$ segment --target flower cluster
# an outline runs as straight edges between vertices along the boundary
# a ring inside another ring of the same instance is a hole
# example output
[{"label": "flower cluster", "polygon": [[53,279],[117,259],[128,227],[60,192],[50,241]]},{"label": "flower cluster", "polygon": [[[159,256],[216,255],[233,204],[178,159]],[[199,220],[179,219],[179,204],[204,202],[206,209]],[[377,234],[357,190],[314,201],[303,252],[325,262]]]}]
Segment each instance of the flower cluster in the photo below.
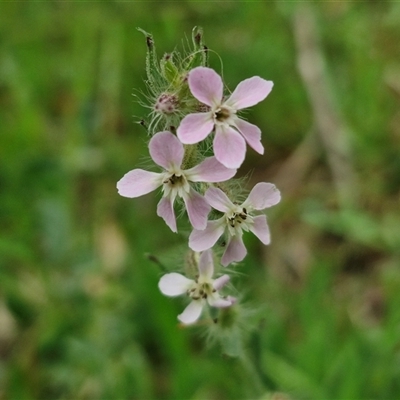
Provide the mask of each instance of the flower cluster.
[{"label": "flower cluster", "polygon": [[[157,206],[157,213],[174,233],[178,230],[174,207],[182,205],[185,209],[192,228],[187,242],[199,273],[191,277],[175,272],[164,275],[159,282],[160,291],[167,296],[188,295],[190,303],[178,318],[183,324],[191,324],[199,318],[206,304],[218,308],[230,307],[238,301],[233,297],[220,294],[220,290],[229,282],[229,275],[223,274],[214,279],[214,260],[218,251],[213,252],[213,248],[225,247],[220,262],[224,267],[243,260],[247,253],[243,240],[243,233],[250,231],[265,245],[270,244],[270,235],[266,216],[262,211],[280,202],[280,193],[273,184],[264,182],[256,183],[244,201],[237,201],[245,196],[231,190],[233,178],[245,159],[247,145],[260,154],[264,153],[261,137],[261,129],[239,117],[237,112],[263,101],[272,90],[273,83],[257,76],[241,81],[230,95],[226,96],[222,78],[217,72],[207,66],[207,49],[202,43],[201,31],[196,31],[193,37],[194,51],[184,58],[175,53],[166,55],[158,64],[152,37],[146,33],[148,49],[147,72],[147,84],[153,96],[150,100],[150,120],[147,126],[151,137],[148,146],[150,156],[157,170],[153,171],[134,169],[125,174],[116,185],[120,196],[131,198],[142,196],[161,188],[162,195]],[[207,143],[212,136],[212,146]],[[213,155],[208,154],[212,147]]]}]

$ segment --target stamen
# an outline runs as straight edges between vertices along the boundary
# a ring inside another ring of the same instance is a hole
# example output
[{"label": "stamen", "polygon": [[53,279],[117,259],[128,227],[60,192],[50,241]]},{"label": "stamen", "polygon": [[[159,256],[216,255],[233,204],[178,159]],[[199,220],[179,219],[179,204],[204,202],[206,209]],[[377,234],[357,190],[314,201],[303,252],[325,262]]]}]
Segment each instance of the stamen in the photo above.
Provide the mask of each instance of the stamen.
[{"label": "stamen", "polygon": [[220,122],[223,122],[228,119],[231,115],[230,111],[229,110],[225,108],[221,108],[215,112],[215,119]]}]

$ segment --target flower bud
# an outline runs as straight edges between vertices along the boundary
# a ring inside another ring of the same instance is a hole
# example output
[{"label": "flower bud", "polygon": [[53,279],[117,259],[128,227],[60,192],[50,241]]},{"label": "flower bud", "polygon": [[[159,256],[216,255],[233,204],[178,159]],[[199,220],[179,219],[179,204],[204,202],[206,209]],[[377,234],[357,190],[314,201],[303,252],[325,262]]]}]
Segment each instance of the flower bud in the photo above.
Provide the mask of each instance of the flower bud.
[{"label": "flower bud", "polygon": [[154,105],[154,111],[161,114],[168,115],[173,114],[178,111],[179,102],[177,97],[173,94],[166,93],[162,93],[157,99]]}]

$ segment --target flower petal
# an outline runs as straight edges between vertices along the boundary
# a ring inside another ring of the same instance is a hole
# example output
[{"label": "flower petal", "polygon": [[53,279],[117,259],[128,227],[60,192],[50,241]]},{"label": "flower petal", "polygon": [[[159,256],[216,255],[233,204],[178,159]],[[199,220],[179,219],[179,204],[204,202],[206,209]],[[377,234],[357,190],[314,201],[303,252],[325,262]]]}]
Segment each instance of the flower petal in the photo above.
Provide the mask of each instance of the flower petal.
[{"label": "flower petal", "polygon": [[205,67],[197,67],[189,72],[188,81],[189,86],[190,90],[194,97],[201,102],[210,106],[219,105],[221,102],[223,94],[223,83],[221,78],[213,69]]},{"label": "flower petal", "polygon": [[211,132],[214,126],[211,113],[194,113],[188,115],[184,117],[177,129],[177,135],[180,141],[185,144],[192,144],[197,143],[205,139]]},{"label": "flower petal", "polygon": [[260,154],[264,154],[264,148],[261,142],[261,130],[257,126],[239,118],[235,118],[235,125],[240,132],[246,140],[247,144]]},{"label": "flower petal", "polygon": [[118,181],[117,185],[118,193],[122,196],[132,198],[138,197],[146,194],[153,191],[159,187],[162,183],[162,174],[158,173],[151,172],[140,169],[135,169],[127,173]]},{"label": "flower petal", "polygon": [[254,233],[263,244],[268,245],[270,242],[270,233],[269,228],[267,223],[267,219],[265,215],[260,215],[253,218],[253,222],[252,226],[249,227],[250,231]]},{"label": "flower petal", "polygon": [[189,279],[182,275],[178,273],[169,273],[163,276],[162,276],[158,284],[159,289],[164,295],[169,296],[177,296],[183,294],[193,285],[194,281]]},{"label": "flower petal", "polygon": [[223,233],[225,229],[224,222],[225,218],[223,217],[217,220],[208,221],[206,228],[203,230],[198,230],[194,229],[191,233],[189,237],[189,246],[192,250],[200,252],[208,249],[212,248],[219,238]]},{"label": "flower petal", "polygon": [[243,242],[242,235],[236,235],[231,237],[224,254],[221,260],[221,265],[226,266],[233,262],[238,262],[243,260],[247,253],[246,249]]},{"label": "flower petal", "polygon": [[163,218],[166,223],[172,231],[176,233],[177,231],[176,220],[173,206],[173,202],[170,198],[166,197],[163,197],[158,204],[157,209],[157,215]]},{"label": "flower petal", "polygon": [[149,148],[150,154],[154,162],[165,169],[169,169],[173,165],[180,167],[183,159],[184,153],[184,148],[182,144],[175,135],[168,131],[164,131],[155,134],[151,139],[149,143]]},{"label": "flower petal", "polygon": [[203,302],[200,300],[193,300],[185,309],[182,314],[178,315],[178,319],[183,323],[186,324],[190,324],[196,321],[200,316],[203,306]]},{"label": "flower petal", "polygon": [[231,305],[233,305],[237,303],[237,298],[232,296],[228,296],[225,298],[231,302]]},{"label": "flower petal", "polygon": [[262,78],[256,76],[240,82],[232,94],[225,103],[226,104],[236,109],[237,110],[249,107],[254,105],[265,99],[272,89],[273,85],[273,81],[268,81]]},{"label": "flower petal", "polygon": [[219,290],[224,286],[225,286],[230,279],[229,275],[227,275],[225,274],[214,280],[213,287],[215,289],[218,291]]},{"label": "flower petal", "polygon": [[230,299],[225,299],[221,298],[218,294],[214,294],[214,295],[209,296],[208,295],[207,300],[210,306],[216,307],[219,308],[223,308],[228,307],[232,305],[232,301],[228,300]]},{"label": "flower petal", "polygon": [[237,131],[232,128],[228,126],[220,126],[216,128],[216,132],[213,143],[214,153],[218,161],[228,168],[239,168],[243,162],[245,157],[246,149],[246,144],[244,138]]},{"label": "flower petal", "polygon": [[222,182],[227,180],[231,178],[235,175],[237,170],[233,169],[227,168],[220,163],[215,157],[209,157],[204,160],[198,165],[192,168],[185,171],[185,175],[187,179],[193,182]]},{"label": "flower petal", "polygon": [[194,190],[190,188],[190,193],[184,197],[184,200],[189,219],[193,227],[200,230],[205,229],[207,224],[207,217],[211,209],[210,205],[207,203],[206,199]]},{"label": "flower petal", "polygon": [[242,207],[258,210],[262,210],[270,207],[277,204],[281,199],[280,191],[273,184],[264,182],[260,182],[255,185],[251,191],[248,197],[242,205]]},{"label": "flower petal", "polygon": [[203,251],[200,257],[198,267],[200,275],[200,276],[208,279],[212,278],[214,271],[213,259],[212,255],[212,251],[210,249]]},{"label": "flower petal", "polygon": [[221,189],[213,187],[208,189],[205,194],[205,198],[210,205],[215,209],[222,212],[226,213],[227,212],[231,209],[235,207],[234,205],[224,192]]}]

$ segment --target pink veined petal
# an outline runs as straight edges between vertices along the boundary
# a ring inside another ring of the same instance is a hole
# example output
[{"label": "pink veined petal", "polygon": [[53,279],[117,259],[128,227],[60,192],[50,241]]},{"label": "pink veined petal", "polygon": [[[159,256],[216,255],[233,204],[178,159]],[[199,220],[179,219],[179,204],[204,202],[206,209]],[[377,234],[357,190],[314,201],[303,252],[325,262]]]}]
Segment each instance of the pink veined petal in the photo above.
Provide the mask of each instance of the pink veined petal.
[{"label": "pink veined petal", "polygon": [[183,294],[193,285],[194,281],[189,279],[182,275],[178,273],[169,273],[163,276],[162,276],[158,284],[160,290],[164,295],[169,296],[177,296]]},{"label": "pink veined petal", "polygon": [[178,315],[178,318],[181,322],[185,324],[189,324],[193,323],[200,317],[203,306],[203,302],[200,300],[193,300],[185,309],[182,314]]},{"label": "pink veined petal", "polygon": [[149,143],[149,151],[151,156],[155,163],[164,168],[169,169],[173,165],[180,167],[183,159],[184,153],[184,148],[182,144],[175,135],[168,131],[164,131],[155,134],[151,139]]},{"label": "pink veined petal", "polygon": [[213,187],[208,189],[205,194],[205,198],[210,205],[215,209],[222,212],[226,213],[227,212],[231,209],[235,207],[234,205],[224,192],[221,189]]},{"label": "pink veined petal", "polygon": [[235,118],[235,125],[245,139],[248,145],[254,149],[254,150],[260,154],[264,154],[264,148],[261,142],[261,130],[257,126],[239,118]]},{"label": "pink veined petal", "polygon": [[207,297],[207,302],[208,300],[209,305],[218,308],[223,308],[228,307],[232,305],[232,302],[228,299],[224,299],[222,298],[218,295],[217,294],[213,294],[213,295]]},{"label": "pink veined petal", "polygon": [[237,300],[237,298],[232,296],[228,296],[225,298],[231,302],[231,306],[232,305],[236,304]]},{"label": "pink veined petal", "polygon": [[203,196],[202,196],[191,188],[188,195],[184,197],[186,208],[190,222],[195,229],[201,230],[206,228],[207,222],[207,217],[211,209],[210,205],[207,202]]},{"label": "pink veined petal", "polygon": [[225,223],[224,225],[225,216],[217,220],[208,221],[206,228],[203,230],[198,230],[194,229],[191,233],[189,237],[189,246],[192,250],[200,252],[209,249],[213,247],[219,238],[223,233],[225,229]]},{"label": "pink veined petal", "polygon": [[151,172],[140,169],[135,169],[127,173],[118,181],[117,185],[118,193],[122,196],[132,198],[138,197],[146,194],[153,191],[159,187],[162,183],[162,174],[158,173]]},{"label": "pink veined petal", "polygon": [[214,280],[213,287],[215,289],[218,291],[219,290],[224,286],[225,286],[230,279],[229,275],[222,275],[222,276]]},{"label": "pink veined petal", "polygon": [[211,132],[214,126],[211,113],[194,113],[188,115],[184,117],[177,129],[177,135],[180,141],[185,144],[192,144],[197,143],[205,139]]},{"label": "pink veined petal", "polygon": [[211,249],[210,249],[203,251],[200,257],[198,267],[200,275],[200,276],[208,279],[212,278],[214,271],[213,258]]},{"label": "pink veined petal", "polygon": [[268,208],[277,204],[281,199],[280,191],[273,184],[264,182],[260,182],[255,185],[251,191],[248,197],[242,205],[242,207],[258,210],[262,210]]},{"label": "pink veined petal", "polygon": [[237,262],[241,261],[246,257],[247,251],[245,247],[243,242],[242,235],[236,235],[232,236],[227,246],[223,256],[221,260],[221,264],[226,267],[228,265],[233,262]]},{"label": "pink veined petal", "polygon": [[217,126],[215,135],[213,143],[214,153],[218,161],[228,168],[239,168],[243,162],[245,157],[246,149],[246,144],[244,138],[237,131],[232,128],[228,126]]},{"label": "pink veined petal", "polygon": [[249,227],[250,231],[254,233],[257,237],[263,244],[268,245],[270,242],[270,233],[266,217],[265,215],[260,215],[253,218],[253,222],[252,226]]},{"label": "pink veined petal", "polygon": [[209,157],[204,160],[198,165],[192,168],[185,171],[185,175],[187,179],[193,182],[222,182],[227,180],[233,177],[236,173],[237,169],[231,169],[227,168],[220,163],[215,157]]},{"label": "pink veined petal", "polygon": [[205,104],[211,107],[215,105],[219,105],[221,102],[223,94],[223,83],[221,78],[213,69],[205,67],[197,67],[189,72],[188,81],[189,87],[191,92],[196,99]]},{"label": "pink veined petal", "polygon": [[176,221],[175,214],[173,206],[173,202],[170,198],[166,197],[163,197],[158,204],[157,209],[157,215],[164,219],[164,220],[168,226],[172,231],[176,233],[177,231]]},{"label": "pink veined petal", "polygon": [[273,85],[273,81],[268,81],[264,79],[257,76],[253,77],[240,82],[232,94],[225,102],[225,104],[234,108],[238,110],[252,106],[256,104],[265,99],[272,89]]}]

